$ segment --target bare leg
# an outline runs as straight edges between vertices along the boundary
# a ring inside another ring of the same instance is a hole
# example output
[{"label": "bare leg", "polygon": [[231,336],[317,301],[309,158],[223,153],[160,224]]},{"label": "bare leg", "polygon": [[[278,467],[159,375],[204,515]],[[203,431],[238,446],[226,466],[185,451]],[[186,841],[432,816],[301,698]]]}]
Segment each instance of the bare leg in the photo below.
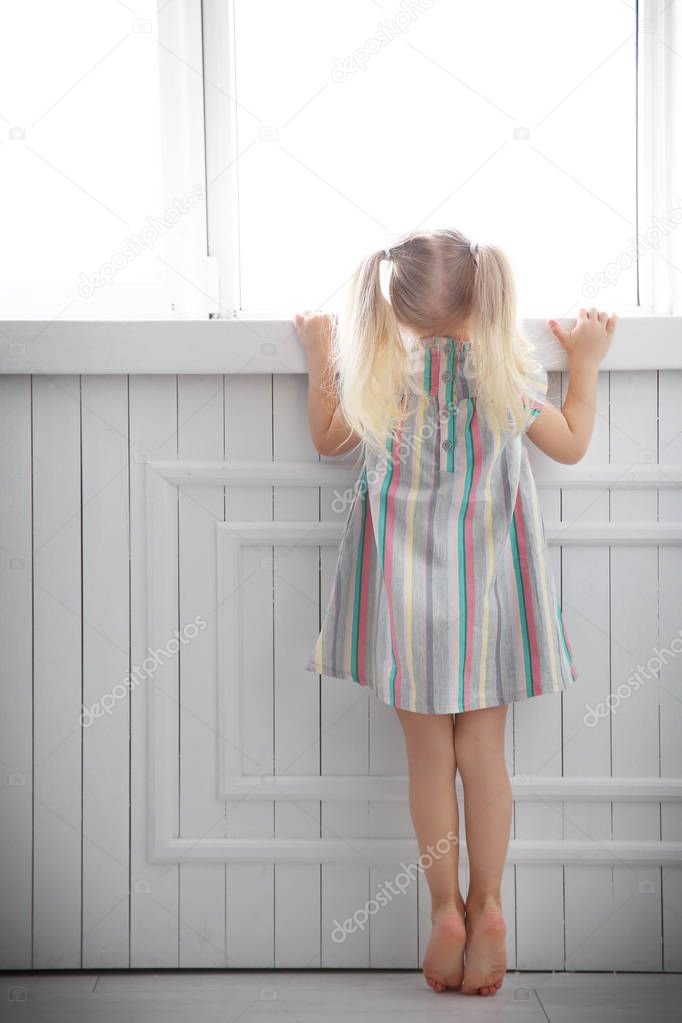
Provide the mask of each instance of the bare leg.
[{"label": "bare leg", "polygon": [[405,736],[409,770],[409,791],[411,815],[431,897],[432,934],[424,958],[424,975],[430,986],[439,993],[450,987],[460,987],[463,973],[463,956],[465,939],[464,904],[459,888],[458,871],[458,851],[459,825],[455,785],[456,766],[454,740],[454,725],[452,715],[421,714],[397,709]]},{"label": "bare leg", "polygon": [[455,721],[455,748],[458,767],[463,782],[467,844],[470,872],[470,881],[466,904],[466,921],[467,939],[465,971],[461,991],[467,994],[495,994],[502,984],[506,970],[506,929],[501,910],[501,885],[510,834],[512,807],[511,787],[504,755],[505,726],[507,705],[471,711],[457,715]]}]

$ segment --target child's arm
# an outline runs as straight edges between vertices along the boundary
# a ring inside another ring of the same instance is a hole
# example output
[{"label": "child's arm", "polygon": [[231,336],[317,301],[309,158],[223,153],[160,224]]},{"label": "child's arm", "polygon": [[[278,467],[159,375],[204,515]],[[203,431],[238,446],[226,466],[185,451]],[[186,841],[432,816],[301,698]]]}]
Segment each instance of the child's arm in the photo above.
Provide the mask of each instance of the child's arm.
[{"label": "child's arm", "polygon": [[577,323],[571,331],[564,331],[555,320],[548,321],[551,330],[568,355],[569,369],[569,384],[567,396],[561,411],[548,402],[526,432],[528,438],[547,455],[561,463],[574,464],[581,460],[587,450],[594,426],[597,389],[598,369],[610,346],[618,318],[593,308],[588,311],[580,308]]},{"label": "child's arm", "polygon": [[322,455],[339,455],[355,448],[361,439],[350,428],[340,407],[338,395],[331,385],[330,346],[335,318],[328,314],[305,313],[295,315],[294,322],[298,336],[307,354],[308,366],[308,414],[311,437],[316,450]]}]

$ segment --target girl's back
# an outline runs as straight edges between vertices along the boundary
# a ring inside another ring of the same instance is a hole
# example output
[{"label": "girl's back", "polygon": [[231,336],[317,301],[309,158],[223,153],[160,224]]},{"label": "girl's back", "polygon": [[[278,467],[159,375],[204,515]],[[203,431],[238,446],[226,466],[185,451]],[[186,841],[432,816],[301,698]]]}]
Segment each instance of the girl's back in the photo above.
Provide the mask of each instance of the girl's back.
[{"label": "girl's back", "polygon": [[[503,431],[481,415],[472,364],[475,341],[440,336],[419,341],[410,349],[411,385],[402,394],[402,418],[383,452],[365,445],[363,466],[338,558],[332,595],[308,669],[369,685],[384,702],[406,710],[440,714],[479,709],[565,688],[576,677],[564,632],[554,583],[547,558],[536,489],[521,435]],[[541,406],[537,400],[527,411],[528,425]]]}]

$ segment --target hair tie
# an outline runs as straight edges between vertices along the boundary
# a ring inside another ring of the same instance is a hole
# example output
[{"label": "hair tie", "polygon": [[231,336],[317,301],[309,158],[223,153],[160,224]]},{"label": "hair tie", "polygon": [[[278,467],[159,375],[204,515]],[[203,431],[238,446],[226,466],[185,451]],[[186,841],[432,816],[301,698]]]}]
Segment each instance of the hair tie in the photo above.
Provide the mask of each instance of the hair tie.
[{"label": "hair tie", "polygon": [[385,259],[390,261],[391,259],[390,248],[386,248],[385,247],[384,252]]},{"label": "hair tie", "polygon": [[388,259],[382,259],[379,264],[378,268],[379,274],[379,285],[381,293],[386,302],[391,304],[390,291],[390,283],[393,269],[393,265],[389,257]]},{"label": "hair tie", "polygon": [[472,257],[476,259],[478,252],[479,247],[477,242],[471,242],[469,246],[469,250]]}]

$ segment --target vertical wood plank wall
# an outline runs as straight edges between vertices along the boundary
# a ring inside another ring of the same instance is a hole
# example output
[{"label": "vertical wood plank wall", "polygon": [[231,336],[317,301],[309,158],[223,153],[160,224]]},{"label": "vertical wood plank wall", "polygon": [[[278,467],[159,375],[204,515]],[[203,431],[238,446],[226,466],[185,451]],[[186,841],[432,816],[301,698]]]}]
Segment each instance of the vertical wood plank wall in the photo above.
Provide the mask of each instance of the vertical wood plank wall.
[{"label": "vertical wood plank wall", "polygon": [[[144,678],[123,693],[121,684],[146,658],[145,474],[148,461],[317,460],[307,432],[303,375],[0,377],[0,459],[3,468],[0,525],[0,968],[253,967],[418,967],[428,934],[429,896],[422,876],[340,942],[334,926],[353,916],[402,865],[366,861],[313,863],[200,861],[149,863],[146,697]],[[507,762],[516,777],[682,778],[682,659],[674,658],[595,727],[585,725],[586,706],[602,702],[682,628],[682,547],[592,545],[549,550],[580,679],[567,694],[515,704],[509,713]],[[241,799],[225,802],[217,780],[224,743],[217,718],[216,522],[341,521],[346,512],[334,510],[334,487],[207,486],[179,489],[170,527],[177,539],[165,627],[169,637],[197,618],[205,627],[154,671],[177,756],[165,783],[178,795],[177,834],[209,839],[407,838],[412,834],[405,802]],[[245,540],[241,577],[226,598],[239,601],[244,640],[241,658],[243,769],[261,787],[274,775],[404,775],[402,738],[395,715],[354,684],[318,678],[303,669],[328,598],[338,550],[331,546],[256,545]],[[682,871],[671,866],[552,863],[508,865],[504,891],[512,969],[682,970]],[[595,434],[584,465],[682,464],[682,371],[601,374]],[[513,835],[519,841],[682,841],[681,803],[537,800],[516,802]],[[544,518],[567,523],[680,522],[681,489],[557,488],[541,491]],[[92,727],[80,727],[81,709],[119,693]],[[551,391],[557,398],[567,381],[552,373]]]}]

